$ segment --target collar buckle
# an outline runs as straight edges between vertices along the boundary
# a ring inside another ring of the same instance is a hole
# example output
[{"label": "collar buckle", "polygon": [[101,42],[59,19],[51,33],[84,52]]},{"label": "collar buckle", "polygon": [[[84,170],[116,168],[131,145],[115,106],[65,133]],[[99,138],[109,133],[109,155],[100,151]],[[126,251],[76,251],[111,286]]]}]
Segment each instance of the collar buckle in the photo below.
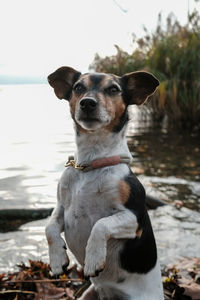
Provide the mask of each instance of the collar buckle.
[{"label": "collar buckle", "polygon": [[84,170],[85,167],[83,166],[77,165],[75,161],[76,160],[70,159],[65,165],[65,167],[70,167],[71,166],[75,168],[76,169],[80,170]]}]

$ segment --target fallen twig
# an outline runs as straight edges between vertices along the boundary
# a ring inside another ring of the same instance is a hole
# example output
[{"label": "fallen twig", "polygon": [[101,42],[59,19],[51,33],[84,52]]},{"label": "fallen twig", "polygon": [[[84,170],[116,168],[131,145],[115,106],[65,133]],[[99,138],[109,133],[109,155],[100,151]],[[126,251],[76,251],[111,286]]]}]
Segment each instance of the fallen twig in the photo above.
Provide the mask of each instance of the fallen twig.
[{"label": "fallen twig", "polygon": [[32,291],[17,290],[6,290],[4,291],[0,291],[0,294],[15,293],[32,294],[36,294],[36,292]]},{"label": "fallen twig", "polygon": [[65,279],[53,279],[37,280],[16,280],[6,281],[8,282],[4,281],[0,283],[0,284],[9,283],[9,284],[14,283],[43,283],[60,282],[84,282],[84,279],[76,278],[70,279],[72,278],[67,278]]}]

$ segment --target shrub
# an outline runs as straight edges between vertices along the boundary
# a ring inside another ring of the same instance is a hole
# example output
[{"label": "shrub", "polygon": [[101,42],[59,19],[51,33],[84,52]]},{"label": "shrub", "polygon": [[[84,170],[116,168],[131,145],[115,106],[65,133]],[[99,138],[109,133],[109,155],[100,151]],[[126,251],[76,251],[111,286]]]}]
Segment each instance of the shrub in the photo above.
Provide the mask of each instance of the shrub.
[{"label": "shrub", "polygon": [[133,42],[136,46],[134,51],[130,54],[115,46],[118,54],[103,58],[96,54],[93,63],[90,67],[99,72],[107,72],[119,75],[136,70],[146,70],[152,72],[160,81],[158,92],[148,104],[150,110],[154,119],[160,119],[167,115],[169,125],[177,126],[182,128],[187,127],[199,128],[200,118],[200,15],[196,9],[190,14],[188,14],[188,20],[186,25],[182,26],[171,13],[168,17],[165,26],[162,25],[162,17],[160,13],[156,29],[151,35],[144,27],[145,33],[143,38],[138,39],[134,38]]}]

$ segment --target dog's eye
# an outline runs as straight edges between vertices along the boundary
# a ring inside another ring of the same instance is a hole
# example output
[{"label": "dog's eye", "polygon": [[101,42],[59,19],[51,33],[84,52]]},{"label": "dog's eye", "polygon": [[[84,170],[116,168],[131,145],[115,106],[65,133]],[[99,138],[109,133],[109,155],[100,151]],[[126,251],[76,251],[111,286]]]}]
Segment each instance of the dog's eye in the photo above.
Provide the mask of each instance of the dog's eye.
[{"label": "dog's eye", "polygon": [[81,93],[85,91],[86,89],[84,85],[80,83],[78,83],[74,86],[73,90],[78,93]]},{"label": "dog's eye", "polygon": [[120,90],[118,86],[114,85],[111,86],[106,89],[106,92],[110,94],[114,94],[120,92]]}]

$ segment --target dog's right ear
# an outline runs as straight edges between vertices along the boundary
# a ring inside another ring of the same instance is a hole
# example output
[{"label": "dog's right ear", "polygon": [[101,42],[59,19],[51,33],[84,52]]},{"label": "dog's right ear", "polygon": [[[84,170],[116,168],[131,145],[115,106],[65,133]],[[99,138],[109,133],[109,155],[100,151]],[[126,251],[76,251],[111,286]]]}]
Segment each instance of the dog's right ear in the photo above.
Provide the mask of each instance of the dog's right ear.
[{"label": "dog's right ear", "polygon": [[54,91],[56,95],[59,99],[64,99],[69,100],[71,93],[73,85],[78,79],[80,77],[81,73],[70,67],[61,67],[54,72],[48,76],[48,81],[50,85],[54,88]]},{"label": "dog's right ear", "polygon": [[121,79],[124,89],[124,95],[123,95],[125,100],[128,105],[135,104],[140,105],[145,102],[148,98],[150,96],[155,92],[159,84],[159,81],[150,73],[143,71],[137,71],[135,72],[129,73],[124,75]]}]

